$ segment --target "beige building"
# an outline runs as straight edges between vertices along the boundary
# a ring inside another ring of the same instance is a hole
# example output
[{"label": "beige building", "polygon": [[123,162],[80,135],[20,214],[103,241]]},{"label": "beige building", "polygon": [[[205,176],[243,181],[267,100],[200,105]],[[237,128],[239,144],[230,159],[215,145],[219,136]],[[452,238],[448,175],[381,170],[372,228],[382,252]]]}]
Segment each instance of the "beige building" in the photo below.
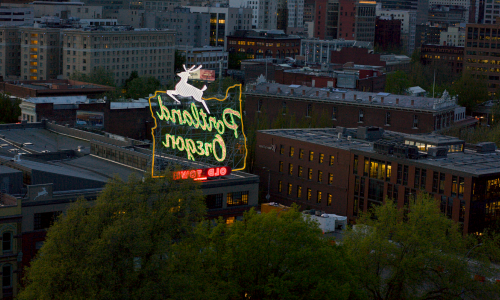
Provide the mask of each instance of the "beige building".
[{"label": "beige building", "polygon": [[174,50],[175,31],[168,30],[144,30],[114,31],[95,31],[73,30],[64,30],[63,39],[63,77],[67,79],[75,72],[88,73],[100,67],[114,73],[115,83],[120,86],[128,79],[132,71],[137,71],[140,76],[152,76],[158,78],[162,84],[173,79],[174,67]]},{"label": "beige building", "polygon": [[20,33],[18,27],[0,27],[0,75],[5,79],[19,79],[20,71],[20,66],[19,64],[21,55],[20,46]]},{"label": "beige building", "polygon": [[20,29],[21,43],[21,80],[37,80],[56,79],[61,71],[61,64],[60,60],[61,56],[61,43],[60,39],[61,33],[61,28],[44,28],[22,27]]}]

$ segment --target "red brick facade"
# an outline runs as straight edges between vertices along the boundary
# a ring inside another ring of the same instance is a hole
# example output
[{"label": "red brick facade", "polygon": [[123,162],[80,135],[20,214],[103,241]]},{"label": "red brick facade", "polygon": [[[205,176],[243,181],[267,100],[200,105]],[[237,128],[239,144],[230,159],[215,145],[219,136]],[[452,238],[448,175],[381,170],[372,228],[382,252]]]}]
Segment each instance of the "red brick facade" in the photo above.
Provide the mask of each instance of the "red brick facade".
[{"label": "red brick facade", "polygon": [[[16,97],[26,98],[33,97],[42,97],[65,96],[83,96],[81,95],[94,96],[101,95],[107,92],[113,91],[116,88],[112,87],[71,80],[40,80],[38,81],[4,82],[0,82],[0,92],[9,94]],[[33,88],[37,85],[50,86],[50,88],[41,89]],[[77,86],[84,86],[83,88]]]},{"label": "red brick facade", "polygon": [[452,69],[454,74],[461,74],[463,69],[464,53],[464,47],[445,46],[433,45],[422,45],[421,49],[421,53],[420,60],[423,65],[429,65],[439,63],[448,64]]},{"label": "red brick facade", "polygon": [[268,38],[248,36],[249,37],[231,36],[227,36],[227,46],[228,52],[233,53],[233,52],[246,53],[249,58],[280,58],[291,57],[293,58],[300,53],[300,38]]}]

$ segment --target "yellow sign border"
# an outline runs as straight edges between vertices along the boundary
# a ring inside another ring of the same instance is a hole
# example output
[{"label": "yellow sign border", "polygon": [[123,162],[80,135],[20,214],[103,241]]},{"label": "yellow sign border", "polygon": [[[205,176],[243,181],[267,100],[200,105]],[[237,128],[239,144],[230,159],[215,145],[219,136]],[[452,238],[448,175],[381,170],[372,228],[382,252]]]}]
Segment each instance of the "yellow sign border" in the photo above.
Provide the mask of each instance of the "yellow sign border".
[{"label": "yellow sign border", "polygon": [[[247,144],[247,139],[246,135],[244,131],[243,112],[242,107],[242,98],[241,100],[242,92],[242,84],[236,84],[227,88],[226,93],[224,99],[219,99],[214,97],[210,98],[201,98],[206,101],[211,100],[216,100],[222,102],[227,100],[228,96],[229,90],[236,87],[239,87],[239,102],[240,110],[239,108],[241,119],[241,130],[244,137],[245,154],[243,167],[238,169],[232,169],[232,171],[240,171],[246,169],[246,162],[248,153]],[[156,98],[159,94],[166,94],[166,91],[155,91],[155,94],[148,99],[151,115],[154,119],[155,125],[151,130],[153,145],[152,157],[151,172],[151,178],[161,178],[165,176],[155,176],[154,173],[155,158],[156,144],[156,140],[154,132],[157,127],[158,127],[157,120],[152,109],[151,100],[152,98]]]}]

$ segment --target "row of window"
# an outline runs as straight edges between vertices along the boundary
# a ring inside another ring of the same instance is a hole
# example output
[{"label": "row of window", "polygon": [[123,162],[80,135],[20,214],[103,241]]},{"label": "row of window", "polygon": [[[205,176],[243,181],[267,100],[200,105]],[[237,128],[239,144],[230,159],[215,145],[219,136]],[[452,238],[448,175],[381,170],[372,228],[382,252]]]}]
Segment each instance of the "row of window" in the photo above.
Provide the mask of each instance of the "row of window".
[{"label": "row of window", "polygon": [[[322,184],[323,180],[323,171],[319,170],[318,169],[317,176],[317,182]],[[304,173],[304,169],[302,166],[298,166],[298,171],[297,175],[299,178],[303,178]],[[312,168],[308,168],[307,177],[308,180],[313,180],[313,170]],[[289,162],[288,170],[288,174],[292,176],[293,176],[293,164]],[[328,173],[328,184],[331,185],[333,184],[333,173]],[[279,172],[283,174],[283,163],[281,160],[279,163]]]},{"label": "row of window", "polygon": [[[293,183],[289,183],[287,189],[287,196],[293,197],[294,196],[300,200],[303,196],[303,189],[301,185],[296,185],[294,189]],[[316,195],[315,203],[320,204],[322,203],[323,199],[325,200],[326,200],[326,205],[331,207],[332,203],[333,197],[331,193],[326,193],[326,198],[324,199],[323,197],[324,193],[322,191],[318,191],[317,190]],[[304,192],[305,192],[305,197],[306,201],[310,202],[313,200],[313,196],[312,189],[310,188],[306,188]],[[283,191],[283,183],[280,179],[278,182],[278,193],[282,193]]]},{"label": "row of window", "polygon": [[[290,145],[288,155],[290,157],[294,157],[295,153],[295,147]],[[319,165],[323,163],[325,158],[325,154],[321,153],[319,153],[318,161]],[[299,154],[298,158],[302,160],[304,158],[305,150],[303,149],[299,149]],[[309,151],[309,161],[313,161],[314,159],[314,151]],[[281,144],[280,147],[280,155],[284,155],[285,153],[285,146]],[[334,156],[330,155],[329,161],[329,165],[332,166],[334,163]]]},{"label": "row of window", "polygon": [[[226,194],[227,206],[228,207],[241,206],[248,205],[249,191],[243,191],[239,192],[230,192]],[[223,193],[207,195],[206,200],[206,205],[208,209],[212,209],[223,208]]]}]

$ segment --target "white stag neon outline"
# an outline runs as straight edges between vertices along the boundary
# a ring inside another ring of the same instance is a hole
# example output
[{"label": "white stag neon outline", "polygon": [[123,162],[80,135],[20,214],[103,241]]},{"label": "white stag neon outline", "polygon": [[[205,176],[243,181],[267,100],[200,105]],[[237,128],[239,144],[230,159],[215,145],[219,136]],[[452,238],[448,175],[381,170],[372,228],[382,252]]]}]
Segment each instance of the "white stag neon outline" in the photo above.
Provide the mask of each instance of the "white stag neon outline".
[{"label": "white stag neon outline", "polygon": [[193,66],[187,70],[184,64],[183,67],[185,71],[176,74],[182,79],[175,85],[175,90],[167,90],[166,92],[171,98],[175,100],[176,103],[182,103],[174,96],[191,97],[198,102],[202,103],[208,114],[210,114],[210,112],[204,99],[202,99],[203,93],[207,88],[206,85],[199,89],[187,83],[189,77],[191,73],[195,72],[201,69],[202,65],[200,65],[196,68]]}]

